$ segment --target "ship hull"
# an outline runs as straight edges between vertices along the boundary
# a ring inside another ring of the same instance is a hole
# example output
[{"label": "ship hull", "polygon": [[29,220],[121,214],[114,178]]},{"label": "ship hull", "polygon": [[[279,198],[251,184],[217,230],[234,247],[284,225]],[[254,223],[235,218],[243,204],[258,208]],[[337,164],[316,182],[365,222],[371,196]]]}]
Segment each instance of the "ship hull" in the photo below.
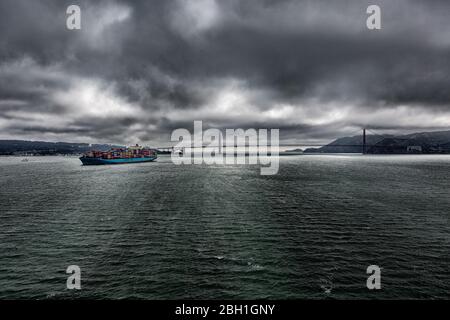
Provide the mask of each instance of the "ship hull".
[{"label": "ship hull", "polygon": [[83,165],[105,165],[122,164],[139,163],[146,162],[150,162],[154,161],[157,157],[152,157],[130,158],[111,159],[95,158],[85,157],[81,157],[79,158]]}]

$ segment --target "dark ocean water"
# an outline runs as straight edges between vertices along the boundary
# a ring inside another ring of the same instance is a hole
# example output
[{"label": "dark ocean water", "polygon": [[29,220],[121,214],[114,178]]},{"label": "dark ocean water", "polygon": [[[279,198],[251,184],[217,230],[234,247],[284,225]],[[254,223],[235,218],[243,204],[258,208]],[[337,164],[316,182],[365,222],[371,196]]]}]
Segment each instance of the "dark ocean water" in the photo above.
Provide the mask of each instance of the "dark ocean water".
[{"label": "dark ocean water", "polygon": [[[261,177],[258,166],[175,166],[168,157],[162,157],[155,163],[114,166],[82,167],[75,157],[32,157],[29,162],[20,162],[20,158],[8,157],[0,158],[0,298],[89,298],[186,299],[309,298],[366,298],[383,299],[406,298],[450,298],[450,156],[368,156],[313,155],[281,157],[279,175]],[[382,290],[370,292],[366,287],[366,267],[373,263],[382,267]],[[65,269],[74,264],[81,267],[82,290],[67,290]]]}]

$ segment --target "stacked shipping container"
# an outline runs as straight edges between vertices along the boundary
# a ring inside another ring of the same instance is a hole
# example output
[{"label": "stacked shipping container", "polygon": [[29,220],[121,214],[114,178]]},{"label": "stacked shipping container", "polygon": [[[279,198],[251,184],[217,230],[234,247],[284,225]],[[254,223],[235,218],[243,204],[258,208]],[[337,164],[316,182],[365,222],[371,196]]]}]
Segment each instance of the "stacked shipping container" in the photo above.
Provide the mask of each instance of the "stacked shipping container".
[{"label": "stacked shipping container", "polygon": [[142,147],[137,145],[129,148],[113,148],[107,152],[101,151],[93,150],[86,153],[85,157],[91,158],[114,159],[132,158],[136,158],[155,157],[156,151],[152,149]]}]

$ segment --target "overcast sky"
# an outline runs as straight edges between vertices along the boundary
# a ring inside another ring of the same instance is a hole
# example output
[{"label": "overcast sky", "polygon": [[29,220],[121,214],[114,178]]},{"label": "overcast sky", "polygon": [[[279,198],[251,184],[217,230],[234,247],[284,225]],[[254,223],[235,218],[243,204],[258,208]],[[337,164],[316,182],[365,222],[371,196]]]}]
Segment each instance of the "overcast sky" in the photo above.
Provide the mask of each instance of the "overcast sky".
[{"label": "overcast sky", "polygon": [[[330,139],[352,133],[364,126],[383,132],[398,130],[402,132],[450,129],[450,1],[398,0],[394,1],[282,0],[177,0],[87,1],[1,0],[0,5],[0,139],[26,139],[37,140],[161,145],[168,141],[172,130],[179,128],[191,129],[193,120],[203,120],[206,126],[220,128],[278,128],[284,142],[326,142]],[[382,11],[382,30],[371,31],[366,28],[366,9],[369,4],[379,4]],[[66,29],[66,9],[69,4],[78,4],[82,11],[82,29],[74,31]]]}]

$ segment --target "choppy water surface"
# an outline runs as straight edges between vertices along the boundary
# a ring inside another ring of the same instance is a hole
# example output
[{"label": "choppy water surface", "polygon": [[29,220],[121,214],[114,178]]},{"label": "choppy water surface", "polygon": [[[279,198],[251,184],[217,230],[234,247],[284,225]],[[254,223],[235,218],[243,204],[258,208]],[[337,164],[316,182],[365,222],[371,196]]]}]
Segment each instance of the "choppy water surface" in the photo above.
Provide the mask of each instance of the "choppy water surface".
[{"label": "choppy water surface", "polygon": [[[82,167],[76,157],[32,157],[29,162],[20,162],[20,158],[0,157],[0,298],[136,298],[140,299],[217,298],[291,298],[450,298],[450,184],[450,156],[379,156],[311,155],[282,157],[279,174],[274,176],[261,176],[258,166],[174,166],[168,157],[161,157],[158,162],[129,165]],[[382,266],[382,290],[374,292],[366,288],[366,267],[372,264]],[[65,269],[72,264],[79,265],[82,273],[82,291],[67,290]]]}]

